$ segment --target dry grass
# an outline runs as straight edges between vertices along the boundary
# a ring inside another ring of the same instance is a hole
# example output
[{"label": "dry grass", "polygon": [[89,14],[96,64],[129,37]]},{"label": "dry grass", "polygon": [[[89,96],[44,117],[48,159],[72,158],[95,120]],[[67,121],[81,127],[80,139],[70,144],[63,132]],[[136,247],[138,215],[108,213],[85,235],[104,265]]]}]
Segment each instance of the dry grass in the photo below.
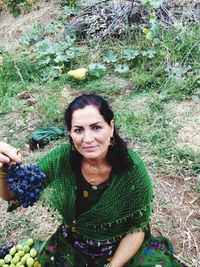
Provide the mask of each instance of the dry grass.
[{"label": "dry grass", "polygon": [[153,228],[158,229],[161,234],[168,237],[172,242],[174,246],[176,253],[177,258],[188,266],[192,267],[198,267],[200,262],[199,245],[200,247],[200,238],[199,234],[200,226],[196,223],[199,222],[200,216],[199,208],[200,202],[199,196],[195,191],[196,180],[192,179],[182,179],[179,177],[167,177],[166,174],[156,174],[154,177],[154,181],[156,196],[155,200],[154,211],[152,220]]}]

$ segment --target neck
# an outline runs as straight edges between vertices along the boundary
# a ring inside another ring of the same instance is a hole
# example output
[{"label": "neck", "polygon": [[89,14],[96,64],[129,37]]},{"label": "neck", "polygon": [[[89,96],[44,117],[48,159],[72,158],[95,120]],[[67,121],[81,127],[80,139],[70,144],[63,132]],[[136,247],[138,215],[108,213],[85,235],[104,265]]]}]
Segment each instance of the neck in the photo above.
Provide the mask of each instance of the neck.
[{"label": "neck", "polygon": [[96,160],[86,159],[84,158],[82,162],[81,170],[84,177],[89,183],[97,189],[97,187],[96,186],[100,184],[109,179],[112,167],[106,162],[105,158],[100,160],[101,159]]},{"label": "neck", "polygon": [[85,163],[91,166],[92,167],[98,168],[99,167],[103,165],[108,165],[108,163],[107,163],[105,158],[95,159],[93,159],[83,158],[83,163]]}]

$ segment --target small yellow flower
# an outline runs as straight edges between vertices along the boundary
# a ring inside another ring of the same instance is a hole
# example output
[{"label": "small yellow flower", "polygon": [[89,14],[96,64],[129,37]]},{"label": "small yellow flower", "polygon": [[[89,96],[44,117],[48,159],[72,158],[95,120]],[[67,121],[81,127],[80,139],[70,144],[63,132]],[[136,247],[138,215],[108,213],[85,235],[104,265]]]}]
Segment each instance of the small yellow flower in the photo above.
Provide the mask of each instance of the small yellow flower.
[{"label": "small yellow flower", "polygon": [[143,32],[145,35],[149,34],[150,30],[147,28],[143,28]]}]

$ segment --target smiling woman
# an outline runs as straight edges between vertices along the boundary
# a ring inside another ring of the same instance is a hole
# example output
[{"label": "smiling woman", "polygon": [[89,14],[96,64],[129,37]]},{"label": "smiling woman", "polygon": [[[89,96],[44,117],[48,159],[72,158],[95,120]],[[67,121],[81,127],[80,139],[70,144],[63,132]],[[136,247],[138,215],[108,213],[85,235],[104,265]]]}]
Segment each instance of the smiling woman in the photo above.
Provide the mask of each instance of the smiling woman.
[{"label": "smiling woman", "polygon": [[[43,187],[48,203],[62,215],[63,223],[49,240],[43,243],[39,252],[39,261],[43,267],[67,267],[71,266],[86,267],[104,266],[117,267],[158,267],[162,266],[169,267],[177,267],[182,266],[173,258],[173,250],[168,240],[162,237],[152,237],[149,225],[152,208],[153,192],[151,180],[142,161],[135,152],[127,148],[125,141],[118,134],[114,124],[114,115],[108,104],[102,97],[92,94],[85,94],[76,98],[68,107],[65,112],[65,120],[70,140],[70,145],[63,144],[50,152],[39,163],[40,167],[47,177],[44,182]],[[16,161],[20,160],[16,155],[16,149],[7,144],[0,142],[0,161],[3,165],[6,156],[8,162],[12,160]],[[7,187],[3,186],[2,197],[9,193]]]}]

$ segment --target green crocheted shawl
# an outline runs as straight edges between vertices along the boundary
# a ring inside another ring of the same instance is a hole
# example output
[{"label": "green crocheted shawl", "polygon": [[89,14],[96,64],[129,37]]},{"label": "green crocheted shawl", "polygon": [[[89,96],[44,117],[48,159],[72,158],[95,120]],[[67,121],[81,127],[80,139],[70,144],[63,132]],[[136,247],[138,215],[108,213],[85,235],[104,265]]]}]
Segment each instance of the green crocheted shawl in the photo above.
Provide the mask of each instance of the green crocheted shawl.
[{"label": "green crocheted shawl", "polygon": [[39,163],[42,170],[48,177],[44,185],[45,198],[48,203],[50,203],[51,207],[60,213],[66,226],[73,228],[77,235],[90,239],[95,239],[101,241],[106,240],[119,239],[128,233],[147,229],[149,222],[152,208],[153,196],[152,184],[143,162],[132,150],[129,150],[129,155],[134,163],[132,168],[122,173],[114,174],[111,175],[111,181],[108,188],[103,193],[99,201],[90,209],[75,219],[74,216],[75,212],[76,190],[76,176],[70,165],[70,146],[66,144],[63,144],[49,153]]}]

